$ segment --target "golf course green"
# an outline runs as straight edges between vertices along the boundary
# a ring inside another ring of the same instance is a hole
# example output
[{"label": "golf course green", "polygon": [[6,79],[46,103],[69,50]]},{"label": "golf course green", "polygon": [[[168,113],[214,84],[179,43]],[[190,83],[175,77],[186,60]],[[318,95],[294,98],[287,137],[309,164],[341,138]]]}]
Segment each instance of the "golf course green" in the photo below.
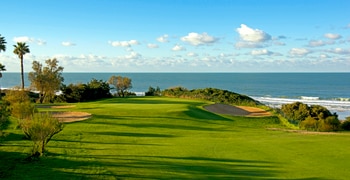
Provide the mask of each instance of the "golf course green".
[{"label": "golf course green", "polygon": [[70,104],[65,108],[54,109],[58,111],[71,111],[86,112],[92,115],[89,119],[77,122],[66,123],[63,131],[53,137],[46,147],[47,153],[37,161],[29,161],[25,160],[31,150],[32,144],[31,140],[25,140],[21,130],[15,128],[16,121],[5,131],[6,135],[0,143],[0,179],[149,179],[348,179],[350,175],[350,133],[341,132],[333,133],[301,133],[297,131],[287,131],[276,116],[260,117],[251,117],[216,114],[208,111],[202,107],[213,103],[207,101],[160,97],[134,97],[132,98],[113,98],[90,102]]}]

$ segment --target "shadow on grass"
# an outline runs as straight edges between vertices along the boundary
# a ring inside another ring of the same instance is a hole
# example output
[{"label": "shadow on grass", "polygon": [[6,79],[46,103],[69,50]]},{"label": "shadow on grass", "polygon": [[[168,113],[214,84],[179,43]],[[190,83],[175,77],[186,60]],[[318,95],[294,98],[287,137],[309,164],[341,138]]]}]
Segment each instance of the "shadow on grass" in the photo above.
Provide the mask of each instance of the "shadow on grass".
[{"label": "shadow on grass", "polygon": [[96,101],[94,103],[104,104],[108,103],[117,104],[121,103],[128,104],[172,104],[189,104],[195,106],[201,105],[205,103],[204,102],[193,100],[189,100],[176,98],[158,97],[127,97],[125,98],[113,98]]},{"label": "shadow on grass", "polygon": [[[158,128],[176,130],[185,130],[202,131],[217,131],[221,132],[228,131],[228,130],[223,129],[206,127],[196,126],[180,125],[176,124],[170,124],[152,123],[133,123],[131,124],[117,124],[120,125],[136,128]],[[230,130],[231,132],[233,131],[231,130]]]},{"label": "shadow on grass", "polygon": [[2,141],[17,141],[24,140],[26,139],[24,134],[23,133],[21,134],[15,133],[9,132],[11,133],[4,133],[6,134],[2,137],[0,137],[1,139],[0,143]]},{"label": "shadow on grass", "polygon": [[[224,158],[216,158],[196,156],[186,156],[182,157],[178,156],[166,156],[128,155],[77,155],[48,153],[38,161],[24,161],[26,154],[10,152],[0,152],[1,161],[0,166],[0,178],[3,179],[280,179],[283,171],[279,170],[279,164],[273,162],[252,160]],[[324,179],[317,177],[309,177],[307,178],[298,178],[301,180]]]},{"label": "shadow on grass", "polygon": [[141,137],[158,138],[171,138],[176,137],[176,136],[168,134],[163,134],[147,133],[141,133],[125,132],[94,132],[93,134],[101,135],[114,136],[119,136],[136,137]]}]

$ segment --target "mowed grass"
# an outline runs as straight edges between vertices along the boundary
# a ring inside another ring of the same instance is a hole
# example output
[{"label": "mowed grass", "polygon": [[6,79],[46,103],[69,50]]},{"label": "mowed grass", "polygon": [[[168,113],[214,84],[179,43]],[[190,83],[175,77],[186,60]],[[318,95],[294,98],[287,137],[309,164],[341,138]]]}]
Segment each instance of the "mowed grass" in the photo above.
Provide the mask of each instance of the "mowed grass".
[{"label": "mowed grass", "polygon": [[202,107],[210,102],[158,97],[143,97],[141,98],[117,98],[85,103],[77,103],[75,107],[67,110],[88,112],[93,114],[92,118],[85,121],[66,124],[64,130],[53,138],[47,146],[48,153],[38,161],[28,162],[24,160],[31,149],[31,142],[23,139],[22,131],[12,129],[5,131],[9,134],[0,144],[0,179],[348,179],[350,175],[348,168],[350,164],[350,133],[324,134],[305,134],[282,131],[270,131],[267,127],[281,127],[276,117],[266,117],[254,118],[219,115],[205,111]]}]

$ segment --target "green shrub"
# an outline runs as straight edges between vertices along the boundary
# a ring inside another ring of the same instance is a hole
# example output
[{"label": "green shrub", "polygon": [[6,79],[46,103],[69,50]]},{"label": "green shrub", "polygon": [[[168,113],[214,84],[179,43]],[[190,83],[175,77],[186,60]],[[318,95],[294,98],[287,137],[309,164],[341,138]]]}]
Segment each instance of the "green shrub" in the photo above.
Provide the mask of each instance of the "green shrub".
[{"label": "green shrub", "polygon": [[25,119],[26,119],[32,116],[35,111],[35,107],[31,102],[30,98],[27,92],[26,91],[18,90],[13,90],[7,92],[5,97],[3,98],[10,111],[12,116],[15,117],[20,120]]},{"label": "green shrub", "polygon": [[6,104],[4,103],[3,102],[0,106],[0,138],[2,135],[2,130],[6,129],[9,124],[9,120],[10,112],[8,109]]},{"label": "green shrub", "polygon": [[315,131],[319,128],[317,128],[318,124],[317,120],[309,116],[310,117],[308,117],[304,120],[301,122],[300,123],[301,130],[302,129]]},{"label": "green shrub", "polygon": [[336,131],[340,129],[340,121],[338,120],[338,116],[336,113],[332,114],[328,109],[322,106],[318,105],[313,105],[309,106],[300,102],[294,102],[296,103],[282,105],[281,111],[284,116],[285,117],[291,121],[295,121],[299,122],[300,128],[308,130],[321,131]]},{"label": "green shrub", "polygon": [[342,122],[340,126],[341,126],[341,129],[349,131],[350,129],[350,117],[346,117],[346,120]]},{"label": "green shrub", "polygon": [[50,141],[53,136],[63,130],[63,124],[60,122],[50,114],[48,112],[46,113],[37,113],[33,115],[31,119],[29,119],[21,121],[20,127],[21,127],[24,133],[29,139],[33,141],[33,147],[31,155],[31,157],[37,157],[42,155],[45,151],[45,147],[49,141]]},{"label": "green shrub", "polygon": [[89,83],[85,84],[80,83],[76,84],[69,84],[68,86],[64,85],[61,87],[62,95],[61,94],[59,98],[56,98],[60,101],[65,101],[70,103],[77,102],[81,102],[94,100],[111,97],[109,84],[108,83],[101,80],[92,79]]}]

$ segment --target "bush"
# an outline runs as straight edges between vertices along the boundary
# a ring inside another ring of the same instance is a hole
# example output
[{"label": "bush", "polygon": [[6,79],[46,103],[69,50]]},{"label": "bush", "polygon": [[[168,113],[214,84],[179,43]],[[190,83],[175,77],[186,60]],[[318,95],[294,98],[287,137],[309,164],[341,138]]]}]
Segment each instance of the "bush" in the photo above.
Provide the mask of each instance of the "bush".
[{"label": "bush", "polygon": [[345,121],[342,122],[340,126],[341,126],[341,129],[349,131],[350,129],[350,117],[347,117]]},{"label": "bush", "polygon": [[0,138],[2,135],[2,130],[6,129],[9,124],[9,120],[10,112],[8,109],[6,104],[2,103],[0,107]]},{"label": "bush", "polygon": [[340,129],[340,121],[338,120],[338,116],[336,113],[332,114],[328,109],[322,106],[318,105],[313,105],[309,107],[309,106],[300,102],[294,102],[296,103],[282,105],[282,106],[281,110],[283,115],[290,120],[294,120],[299,122],[300,128],[308,130],[323,131],[336,131]]},{"label": "bush", "polygon": [[50,141],[53,136],[63,130],[63,124],[60,122],[50,114],[48,113],[37,113],[33,115],[31,119],[21,121],[20,125],[24,133],[29,139],[33,141],[33,147],[31,155],[31,157],[35,157],[42,156],[45,151],[45,147],[49,141]]},{"label": "bush", "polygon": [[30,98],[27,92],[26,91],[18,90],[7,91],[5,98],[4,96],[4,101],[8,107],[11,113],[11,115],[15,117],[20,120],[26,119],[32,116],[35,111],[35,107],[31,102]]},{"label": "bush", "polygon": [[317,120],[309,116],[310,117],[307,117],[304,121],[300,122],[300,126],[302,129],[315,131],[319,128],[317,128],[318,123]]},{"label": "bush", "polygon": [[296,103],[286,104],[282,105],[281,110],[283,113],[284,117],[285,117],[290,120],[301,121],[305,120],[309,115],[310,117],[310,110],[309,106],[300,102],[294,102]]},{"label": "bush", "polygon": [[101,80],[92,79],[89,83],[85,84],[80,84],[82,83],[76,84],[69,84],[68,86],[64,85],[61,88],[62,94],[58,99],[61,101],[65,101],[70,103],[77,102],[81,102],[95,100],[103,98],[107,98],[111,97],[109,84],[108,83]]},{"label": "bush", "polygon": [[158,88],[158,85],[156,89],[151,86],[150,86],[148,90],[145,94],[147,96],[160,96],[161,95],[161,91],[159,87]]}]

